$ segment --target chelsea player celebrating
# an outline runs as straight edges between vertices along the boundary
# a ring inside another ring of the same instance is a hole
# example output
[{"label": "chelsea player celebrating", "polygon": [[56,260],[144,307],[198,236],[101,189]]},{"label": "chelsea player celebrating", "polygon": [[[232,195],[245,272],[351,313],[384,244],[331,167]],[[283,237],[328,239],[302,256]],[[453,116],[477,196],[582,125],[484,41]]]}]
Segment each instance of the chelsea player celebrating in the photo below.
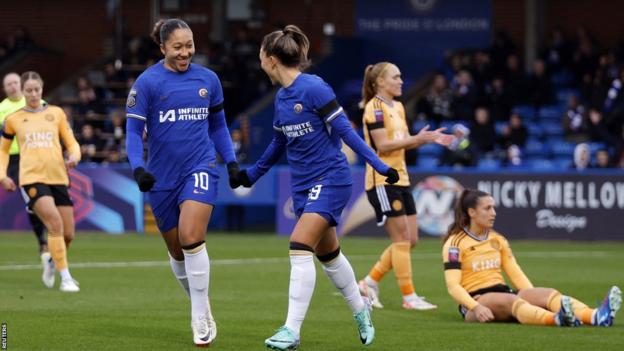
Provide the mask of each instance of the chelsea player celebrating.
[{"label": "chelsea player celebrating", "polygon": [[[235,181],[238,169],[223,109],[223,94],[219,79],[213,71],[190,62],[195,50],[192,31],[184,21],[178,19],[160,20],[155,26],[152,35],[164,55],[164,59],[145,70],[138,78],[129,94],[127,102],[127,143],[128,157],[140,190],[144,192],[150,191],[150,202],[160,230],[168,248],[172,271],[191,299],[192,315],[191,323],[195,345],[208,346],[216,336],[216,325],[212,316],[208,299],[210,264],[204,241],[207,227],[217,195],[217,170],[215,148],[227,165],[231,181]],[[147,166],[143,160],[142,133],[147,132],[148,154]]]},{"label": "chelsea player celebrating", "polygon": [[300,330],[314,290],[316,276],[313,255],[317,256],[329,278],[340,291],[352,310],[362,343],[369,346],[374,338],[374,328],[372,324],[368,305],[360,294],[351,265],[340,250],[335,228],[352,191],[352,180],[347,161],[341,150],[341,138],[391,183],[395,183],[399,178],[398,172],[381,161],[376,155],[352,129],[331,88],[318,76],[305,74],[300,71],[307,63],[308,39],[298,27],[290,25],[264,36],[260,52],[261,67],[273,82],[282,86],[275,99],[274,136],[270,145],[255,165],[247,170],[240,171],[238,179],[243,186],[250,186],[275,164],[285,149],[291,170],[293,199],[295,212],[299,219],[290,238],[290,259],[291,265],[288,314],[285,325],[278,329],[275,335],[265,340],[266,347],[281,350],[295,350],[300,344]]}]

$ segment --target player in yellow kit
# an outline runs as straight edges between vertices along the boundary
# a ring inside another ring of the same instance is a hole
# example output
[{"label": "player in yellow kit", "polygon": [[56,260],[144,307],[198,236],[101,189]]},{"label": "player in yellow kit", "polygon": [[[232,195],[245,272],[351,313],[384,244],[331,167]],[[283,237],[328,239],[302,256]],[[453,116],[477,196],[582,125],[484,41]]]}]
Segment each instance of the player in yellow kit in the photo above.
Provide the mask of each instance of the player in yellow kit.
[{"label": "player in yellow kit", "polygon": [[[444,239],[444,244],[442,252],[446,283],[449,294],[460,304],[460,312],[467,322],[488,322],[493,321],[506,322],[517,321],[523,324],[542,325],[575,326],[582,324],[601,326],[611,326],[622,302],[621,291],[617,286],[611,287],[603,303],[597,309],[592,309],[583,303],[552,288],[534,287],[516,261],[507,240],[492,229],[496,215],[494,199],[487,193],[478,190],[466,189],[461,195],[455,207],[455,220]],[[515,289],[508,287],[503,277],[503,271]]]},{"label": "player in yellow kit", "polygon": [[[3,78],[3,88],[7,97],[0,103],[0,128],[7,116],[16,111],[22,108],[26,105],[26,100],[22,93],[20,82],[20,76],[16,73],[12,72],[7,74]],[[50,255],[48,251],[45,229],[44,225],[34,212],[28,209],[28,218],[39,243],[39,251],[44,271],[43,276],[44,281],[51,272],[53,275],[54,266]],[[19,182],[19,148],[15,139],[10,148],[9,155],[10,153],[8,172],[8,176],[12,178],[15,182]]]},{"label": "player in yellow kit", "polygon": [[366,171],[365,187],[369,201],[375,210],[378,226],[384,226],[392,242],[383,252],[367,276],[359,282],[361,293],[369,297],[374,307],[381,308],[378,283],[389,270],[394,270],[403,298],[404,309],[429,310],[437,307],[416,294],[412,281],[411,262],[411,249],[417,244],[418,234],[415,203],[409,187],[410,183],[405,160],[405,150],[416,148],[422,145],[435,142],[444,145],[450,144],[454,137],[442,133],[443,128],[430,132],[427,126],[415,135],[410,135],[406,121],[404,108],[400,101],[393,100],[402,94],[401,72],[397,66],[388,62],[381,62],[374,65],[369,65],[365,71],[362,95],[365,106],[363,120],[365,140],[370,147],[375,150],[379,158],[391,167],[398,170],[400,178],[396,184],[390,185],[385,182],[386,178],[367,164]]},{"label": "player in yellow kit", "polygon": [[[48,231],[48,245],[50,253],[61,278],[60,290],[66,292],[79,292],[78,284],[72,277],[68,268],[66,250],[74,236],[73,204],[68,193],[69,179],[66,167],[75,167],[80,159],[80,148],[67,121],[66,116],[61,108],[41,103],[43,82],[38,73],[30,71],[21,75],[21,83],[26,102],[26,106],[7,117],[3,126],[0,141],[0,184],[5,190],[16,191],[16,185],[6,172],[9,161],[9,150],[12,140],[16,139],[21,152],[19,168],[20,185],[29,198],[28,205],[42,220]],[[61,139],[70,156],[65,161],[61,145]],[[54,285],[54,277],[45,284],[50,288]]]}]

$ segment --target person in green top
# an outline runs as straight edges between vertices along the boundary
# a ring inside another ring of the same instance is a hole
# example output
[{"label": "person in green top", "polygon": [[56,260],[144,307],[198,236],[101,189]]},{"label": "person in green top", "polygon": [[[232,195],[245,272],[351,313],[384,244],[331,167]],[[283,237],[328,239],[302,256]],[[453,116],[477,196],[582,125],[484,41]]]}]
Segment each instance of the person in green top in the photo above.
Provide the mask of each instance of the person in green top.
[{"label": "person in green top", "polygon": [[[7,73],[3,79],[3,85],[4,91],[7,97],[0,103],[0,128],[3,124],[7,116],[25,107],[26,101],[21,89],[20,76],[16,73]],[[47,236],[45,231],[45,227],[37,215],[26,207],[28,214],[29,221],[37,238],[39,245],[39,250],[44,271],[44,276],[53,274],[54,268],[54,264],[48,251]],[[8,176],[13,179],[16,184],[19,184],[19,148],[17,142],[17,137],[12,142],[9,152],[10,156],[7,172]],[[28,201],[28,197],[24,196],[25,201]]]}]

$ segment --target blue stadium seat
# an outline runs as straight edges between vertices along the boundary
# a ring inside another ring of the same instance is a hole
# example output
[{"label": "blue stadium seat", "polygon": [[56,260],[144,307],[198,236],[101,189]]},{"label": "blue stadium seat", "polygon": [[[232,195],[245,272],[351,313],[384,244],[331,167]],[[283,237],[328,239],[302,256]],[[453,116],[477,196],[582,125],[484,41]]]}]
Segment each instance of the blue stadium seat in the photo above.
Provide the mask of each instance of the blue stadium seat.
[{"label": "blue stadium seat", "polygon": [[566,157],[561,156],[559,157],[555,157],[552,161],[554,164],[557,170],[566,170],[570,168],[573,162],[573,160],[572,156]]},{"label": "blue stadium seat", "polygon": [[528,120],[534,119],[536,115],[534,106],[530,105],[518,105],[512,109],[512,113],[516,113],[520,115],[525,121]]},{"label": "blue stadium seat", "polygon": [[580,94],[578,90],[577,89],[565,88],[561,88],[563,89],[558,89],[556,93],[556,99],[560,105],[564,106],[568,106],[567,105],[571,96],[576,95],[574,96],[579,96]]},{"label": "blue stadium seat", "polygon": [[523,153],[528,157],[549,157],[549,150],[546,144],[534,138],[531,138],[527,140]]},{"label": "blue stadium seat", "polygon": [[574,152],[575,144],[561,139],[555,139],[551,140],[548,140],[549,146],[552,152],[553,156],[558,157],[571,157]]},{"label": "blue stadium seat", "polygon": [[540,139],[542,138],[544,134],[544,130],[541,128],[539,124],[529,122],[531,123],[526,123],[525,125],[528,131],[529,137],[534,138]]},{"label": "blue stadium seat", "polygon": [[430,129],[434,128],[435,126],[435,122],[433,121],[419,120],[415,120],[412,126],[414,131],[414,133],[416,133],[421,130],[424,126],[429,125],[430,125]]},{"label": "blue stadium seat", "polygon": [[501,166],[501,161],[497,159],[480,159],[477,166],[479,169],[488,170],[498,170]]},{"label": "blue stadium seat", "polygon": [[436,157],[441,154],[443,150],[443,146],[433,143],[429,143],[431,144],[426,144],[418,148],[419,154],[419,155],[424,156],[429,156]]},{"label": "blue stadium seat", "polygon": [[547,138],[555,136],[555,137],[559,137],[563,136],[564,132],[560,122],[550,121],[542,121],[541,123],[541,127],[543,128],[545,135]]},{"label": "blue stadium seat", "polygon": [[564,111],[563,107],[556,105],[548,105],[550,106],[545,106],[541,107],[538,113],[539,119],[543,121],[544,120],[549,120],[560,121]]},{"label": "blue stadium seat", "polygon": [[555,164],[550,160],[545,158],[533,158],[525,160],[527,165],[528,165],[530,169],[534,170],[543,171],[548,171],[555,170],[556,168]]},{"label": "blue stadium seat", "polygon": [[607,144],[602,142],[589,142],[588,145],[590,149],[590,153],[592,156],[599,150],[604,149],[608,149]]},{"label": "blue stadium seat", "polygon": [[437,157],[426,156],[420,155],[418,159],[418,166],[419,168],[430,169],[436,168],[438,165],[439,161]]},{"label": "blue stadium seat", "polygon": [[561,71],[563,72],[556,73],[551,76],[551,81],[554,85],[559,86],[564,86],[569,85],[574,82],[573,81],[573,77],[571,73],[565,71]]}]

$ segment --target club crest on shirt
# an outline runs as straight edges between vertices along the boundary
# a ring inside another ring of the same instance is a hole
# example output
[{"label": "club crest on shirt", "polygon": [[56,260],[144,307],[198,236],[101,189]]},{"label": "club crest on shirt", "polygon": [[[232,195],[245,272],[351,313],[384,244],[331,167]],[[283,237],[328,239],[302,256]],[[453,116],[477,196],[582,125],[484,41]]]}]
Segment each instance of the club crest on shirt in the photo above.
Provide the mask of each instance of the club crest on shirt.
[{"label": "club crest on shirt", "polygon": [[46,114],[44,118],[48,121],[50,122],[54,121],[54,116],[51,114]]},{"label": "club crest on shirt", "polygon": [[459,248],[455,247],[450,247],[448,250],[448,261],[451,262],[459,262]]},{"label": "club crest on shirt", "polygon": [[202,98],[206,98],[208,95],[208,90],[206,88],[203,88],[199,89],[199,96]]},{"label": "club crest on shirt", "polygon": [[134,107],[136,104],[136,99],[137,91],[133,89],[129,92],[129,94],[127,100],[127,104],[126,102],[127,107]]},{"label": "club crest on shirt", "polygon": [[298,114],[301,113],[302,109],[303,109],[303,105],[299,103],[298,103],[294,105],[294,112]]},{"label": "club crest on shirt", "polygon": [[33,187],[28,190],[28,194],[30,198],[34,198],[37,194],[37,189]]}]

